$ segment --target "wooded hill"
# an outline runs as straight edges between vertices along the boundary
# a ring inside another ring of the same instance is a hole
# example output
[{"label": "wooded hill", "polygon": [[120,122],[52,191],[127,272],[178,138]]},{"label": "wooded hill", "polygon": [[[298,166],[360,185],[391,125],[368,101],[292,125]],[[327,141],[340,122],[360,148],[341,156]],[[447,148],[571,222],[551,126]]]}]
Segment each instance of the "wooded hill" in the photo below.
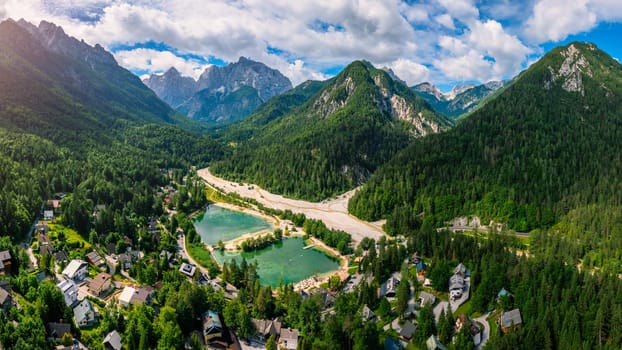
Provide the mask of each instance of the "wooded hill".
[{"label": "wooded hill", "polygon": [[380,169],[350,202],[349,209],[356,216],[368,220],[388,218],[387,231],[391,233],[406,233],[426,221],[439,225],[452,218],[463,215],[479,215],[487,222],[492,219],[507,223],[512,230],[525,231],[540,227],[550,227],[571,209],[594,203],[619,206],[622,196],[622,163],[619,151],[622,147],[622,65],[592,44],[576,42],[553,50],[524,72],[505,90],[449,132],[419,139]]},{"label": "wooded hill", "polygon": [[255,183],[271,191],[292,197],[313,200],[321,200],[353,188],[365,181],[377,168],[406,146],[416,137],[445,130],[451,125],[450,121],[432,111],[429,105],[403,84],[392,79],[386,72],[376,69],[367,62],[357,61],[348,66],[336,77],[324,83],[320,90],[314,93],[320,85],[316,83],[301,86],[269,102],[254,115],[224,131],[224,141],[245,141],[232,144],[232,155],[214,164],[211,169],[217,174],[233,180]]}]

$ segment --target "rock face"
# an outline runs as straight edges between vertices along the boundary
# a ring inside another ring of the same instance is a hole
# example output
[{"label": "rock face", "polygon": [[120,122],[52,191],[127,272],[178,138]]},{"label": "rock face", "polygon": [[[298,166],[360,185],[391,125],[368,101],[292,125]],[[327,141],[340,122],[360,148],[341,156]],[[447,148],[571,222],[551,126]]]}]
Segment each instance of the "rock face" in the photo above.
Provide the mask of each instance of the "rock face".
[{"label": "rock face", "polygon": [[504,86],[507,82],[492,81],[485,84],[479,85],[470,84],[464,85],[459,85],[454,87],[451,92],[444,94],[435,86],[427,82],[416,85],[412,87],[413,90],[431,104],[435,110],[451,118],[455,118],[476,108],[480,102],[488,96]]},{"label": "rock face", "polygon": [[[561,65],[557,71],[549,64],[548,68],[551,74],[551,79],[545,82],[545,88],[550,89],[553,83],[559,79],[563,79],[562,86],[563,89],[569,92],[579,92],[583,97],[585,93],[583,83],[582,75],[585,74],[591,78],[593,75],[589,63],[585,56],[578,50],[574,44],[572,44],[560,52],[561,55],[564,59]],[[593,46],[588,45],[591,50],[595,50]]]},{"label": "rock face", "polygon": [[188,77],[182,77],[176,69],[172,68],[162,75],[153,75],[144,81],[157,95],[174,108],[192,118],[214,124],[224,124],[238,120],[252,113],[258,106],[272,97],[282,93],[292,88],[291,82],[277,70],[272,69],[261,63],[242,57],[237,62],[224,67],[210,66],[201,75],[197,81]]}]

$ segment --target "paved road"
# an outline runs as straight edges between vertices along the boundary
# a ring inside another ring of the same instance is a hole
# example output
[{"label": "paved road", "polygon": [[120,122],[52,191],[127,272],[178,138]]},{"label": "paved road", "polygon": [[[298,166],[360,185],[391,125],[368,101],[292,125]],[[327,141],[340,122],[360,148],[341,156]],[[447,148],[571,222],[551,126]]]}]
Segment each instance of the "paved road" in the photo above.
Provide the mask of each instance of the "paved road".
[{"label": "paved road", "polygon": [[482,332],[481,342],[478,346],[477,349],[482,349],[488,340],[490,335],[490,326],[487,320],[485,319],[487,318],[489,314],[487,313],[475,319],[479,323],[483,324],[484,328]]},{"label": "paved road", "polygon": [[[490,229],[486,227],[464,226],[452,226],[448,227],[443,227],[438,229],[447,229],[453,232],[460,231],[473,231],[487,233],[491,230]],[[509,232],[504,232],[501,234],[509,235],[517,237],[529,237],[529,233],[527,232],[515,232],[511,231]]]}]

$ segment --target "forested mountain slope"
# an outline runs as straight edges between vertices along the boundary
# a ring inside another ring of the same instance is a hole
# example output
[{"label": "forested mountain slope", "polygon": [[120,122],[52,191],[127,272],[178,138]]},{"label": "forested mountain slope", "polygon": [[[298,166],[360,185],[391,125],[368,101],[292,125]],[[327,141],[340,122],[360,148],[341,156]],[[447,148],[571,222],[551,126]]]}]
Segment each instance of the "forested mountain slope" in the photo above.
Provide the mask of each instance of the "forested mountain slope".
[{"label": "forested mountain slope", "polygon": [[504,86],[507,82],[491,81],[490,82],[476,86],[472,84],[464,86],[456,86],[449,94],[443,94],[434,86],[428,83],[422,83],[411,87],[417,94],[423,98],[438,112],[450,118],[457,118],[466,113],[475,109],[487,97]]},{"label": "forested mountain slope", "polygon": [[[271,191],[294,197],[316,200],[320,200],[355,187],[367,179],[374,170],[417,137],[445,130],[451,125],[450,121],[432,111],[429,105],[402,83],[394,81],[386,72],[376,69],[367,62],[358,61],[349,65],[337,76],[329,81],[305,103],[294,109],[280,107],[281,98],[277,103],[269,103],[246,121],[232,126],[230,134],[238,133],[231,141],[246,137],[246,142],[233,145],[233,155],[213,165],[213,171],[228,178],[258,184]],[[306,93],[286,95],[296,104],[301,103]]]},{"label": "forested mountain slope", "polygon": [[512,85],[448,133],[418,140],[380,169],[375,175],[350,202],[350,212],[369,221],[388,217],[387,230],[392,233],[404,232],[416,227],[424,220],[437,224],[460,215],[479,215],[488,220],[493,219],[508,223],[510,228],[521,231],[550,226],[571,209],[594,203],[619,205],[622,197],[622,161],[620,157],[622,126],[622,65],[592,44],[576,42],[553,50],[519,76]]},{"label": "forested mountain slope", "polygon": [[75,221],[65,215],[83,234],[88,234],[89,226],[76,224],[80,221],[88,223],[93,207],[98,204],[105,205],[112,214],[148,215],[152,205],[154,188],[162,180],[161,167],[187,168],[190,164],[205,165],[211,158],[220,154],[221,150],[215,141],[183,130],[174,125],[188,126],[186,118],[177,114],[128,71],[118,66],[112,55],[99,46],[93,47],[66,35],[60,27],[44,21],[37,27],[27,22],[8,20],[0,23],[0,185],[0,234],[19,237],[25,233],[40,210],[42,201],[57,192],[75,193],[67,197],[67,203],[75,199],[74,207],[79,209]]}]

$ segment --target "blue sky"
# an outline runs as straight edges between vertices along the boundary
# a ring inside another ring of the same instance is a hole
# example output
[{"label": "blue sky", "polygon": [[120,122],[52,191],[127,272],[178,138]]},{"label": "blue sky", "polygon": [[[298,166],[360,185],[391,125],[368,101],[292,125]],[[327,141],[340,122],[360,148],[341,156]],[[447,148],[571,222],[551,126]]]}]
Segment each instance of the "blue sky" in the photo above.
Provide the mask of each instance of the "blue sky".
[{"label": "blue sky", "polygon": [[457,84],[474,83],[511,78],[552,48],[575,40],[590,41],[616,58],[622,58],[622,3],[618,0],[370,0],[318,0],[312,1],[244,0],[1,0],[0,5],[0,18],[23,18],[36,24],[43,19],[62,26],[66,32],[91,44],[99,43],[114,53],[118,63],[140,76],[163,72],[172,66],[187,76],[197,77],[210,64],[222,65],[237,61],[242,56],[263,62],[285,74],[295,85],[307,79],[324,79],[337,73],[354,59],[365,59],[380,67],[389,67],[410,86],[427,80],[447,91]]}]

